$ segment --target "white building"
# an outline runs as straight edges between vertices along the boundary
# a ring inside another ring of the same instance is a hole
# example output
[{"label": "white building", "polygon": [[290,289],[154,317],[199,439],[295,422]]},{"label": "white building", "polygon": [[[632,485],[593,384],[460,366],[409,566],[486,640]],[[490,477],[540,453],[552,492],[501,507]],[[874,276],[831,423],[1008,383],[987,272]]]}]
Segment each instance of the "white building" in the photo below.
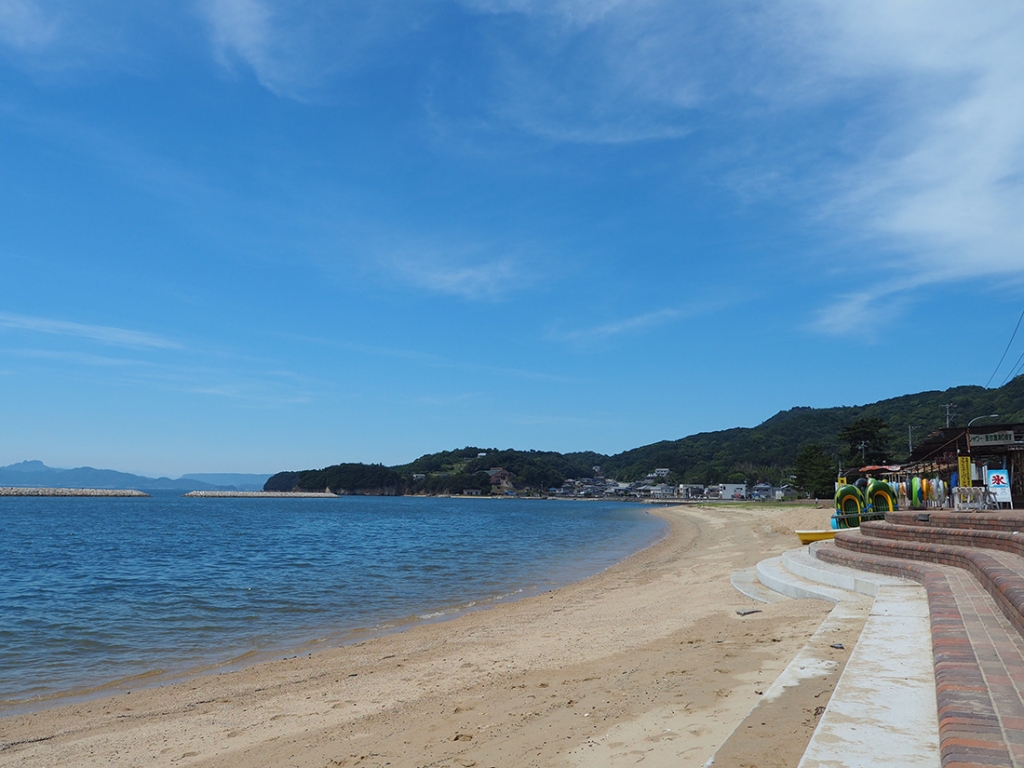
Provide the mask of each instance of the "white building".
[{"label": "white building", "polygon": [[720,499],[738,500],[747,498],[747,488],[746,484],[720,484]]}]

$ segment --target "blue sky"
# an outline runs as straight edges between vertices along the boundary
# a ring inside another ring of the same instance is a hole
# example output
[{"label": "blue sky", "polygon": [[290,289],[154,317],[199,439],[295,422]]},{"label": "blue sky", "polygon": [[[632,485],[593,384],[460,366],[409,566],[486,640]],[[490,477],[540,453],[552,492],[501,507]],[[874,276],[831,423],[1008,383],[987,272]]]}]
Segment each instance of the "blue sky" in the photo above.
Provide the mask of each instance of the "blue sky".
[{"label": "blue sky", "polygon": [[[1018,3],[819,1],[434,0],[377,2],[0,0],[0,465],[33,458],[64,467],[91,465],[149,474],[297,469],[350,461],[403,463],[427,452],[469,445],[610,453],[702,431],[756,425],[783,408],[861,404],[896,395],[988,381],[1019,317],[1024,293],[1024,11]],[[1024,345],[1020,339],[991,383],[1001,384]]]}]

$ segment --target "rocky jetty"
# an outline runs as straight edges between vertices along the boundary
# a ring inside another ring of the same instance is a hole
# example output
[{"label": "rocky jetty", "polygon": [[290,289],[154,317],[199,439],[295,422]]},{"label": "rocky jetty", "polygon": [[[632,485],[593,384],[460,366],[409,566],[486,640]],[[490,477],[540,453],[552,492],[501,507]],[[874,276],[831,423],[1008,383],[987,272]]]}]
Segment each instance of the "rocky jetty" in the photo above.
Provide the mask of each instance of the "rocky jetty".
[{"label": "rocky jetty", "polygon": [[0,487],[0,496],[59,497],[148,497],[149,494],[136,490],[112,489],[66,488],[31,487]]}]

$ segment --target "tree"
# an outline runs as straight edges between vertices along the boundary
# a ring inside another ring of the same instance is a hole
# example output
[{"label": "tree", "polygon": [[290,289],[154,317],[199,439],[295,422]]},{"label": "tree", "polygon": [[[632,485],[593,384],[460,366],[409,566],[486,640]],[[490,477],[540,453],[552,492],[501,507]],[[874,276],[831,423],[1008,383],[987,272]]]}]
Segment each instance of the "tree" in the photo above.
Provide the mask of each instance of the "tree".
[{"label": "tree", "polygon": [[844,459],[852,465],[860,466],[885,463],[888,459],[888,424],[882,419],[878,417],[861,417],[852,422],[838,432],[839,441],[846,444],[847,450]]},{"label": "tree", "polygon": [[837,468],[834,460],[819,444],[809,444],[800,450],[797,456],[795,466],[796,484],[815,498],[831,498],[834,494],[834,485],[837,474]]}]

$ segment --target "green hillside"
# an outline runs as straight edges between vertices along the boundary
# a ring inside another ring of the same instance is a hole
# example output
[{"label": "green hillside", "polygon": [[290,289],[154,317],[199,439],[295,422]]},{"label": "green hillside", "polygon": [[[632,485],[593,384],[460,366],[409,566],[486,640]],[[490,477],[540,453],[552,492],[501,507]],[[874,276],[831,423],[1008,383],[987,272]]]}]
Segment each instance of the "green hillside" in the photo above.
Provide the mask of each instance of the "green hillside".
[{"label": "green hillside", "polygon": [[754,428],[740,428],[699,434],[673,441],[664,441],[623,452],[605,460],[604,465],[609,473],[622,480],[639,479],[655,467],[668,467],[683,482],[701,483],[766,480],[775,482],[787,478],[801,449],[813,444],[847,464],[858,463],[856,454],[842,439],[843,430],[861,420],[879,420],[884,427],[881,444],[873,446],[877,461],[900,462],[908,456],[911,425],[915,444],[931,431],[946,426],[946,404],[955,405],[950,410],[953,425],[965,425],[971,418],[998,413],[1000,423],[1024,422],[1024,377],[1018,377],[1000,389],[966,386],[902,396],[866,405],[820,409],[800,407],[781,412]]},{"label": "green hillside", "polygon": [[425,455],[408,464],[387,468],[376,465],[348,464],[317,470],[279,473],[267,481],[267,490],[331,490],[360,493],[458,493],[467,488],[491,489],[487,471],[498,466],[510,472],[513,485],[542,490],[560,485],[565,480],[592,476],[598,464],[604,475],[623,481],[641,480],[656,468],[669,468],[669,483],[784,482],[794,475],[798,454],[809,447],[823,459],[849,466],[865,461],[880,463],[901,462],[909,455],[910,426],[915,444],[931,431],[946,426],[947,409],[955,426],[980,416],[999,413],[999,423],[1024,422],[1024,375],[997,389],[969,386],[902,396],[865,405],[825,408],[796,407],[779,413],[754,428],[736,428],[658,442],[610,456],[592,452],[566,453],[471,447]]}]

